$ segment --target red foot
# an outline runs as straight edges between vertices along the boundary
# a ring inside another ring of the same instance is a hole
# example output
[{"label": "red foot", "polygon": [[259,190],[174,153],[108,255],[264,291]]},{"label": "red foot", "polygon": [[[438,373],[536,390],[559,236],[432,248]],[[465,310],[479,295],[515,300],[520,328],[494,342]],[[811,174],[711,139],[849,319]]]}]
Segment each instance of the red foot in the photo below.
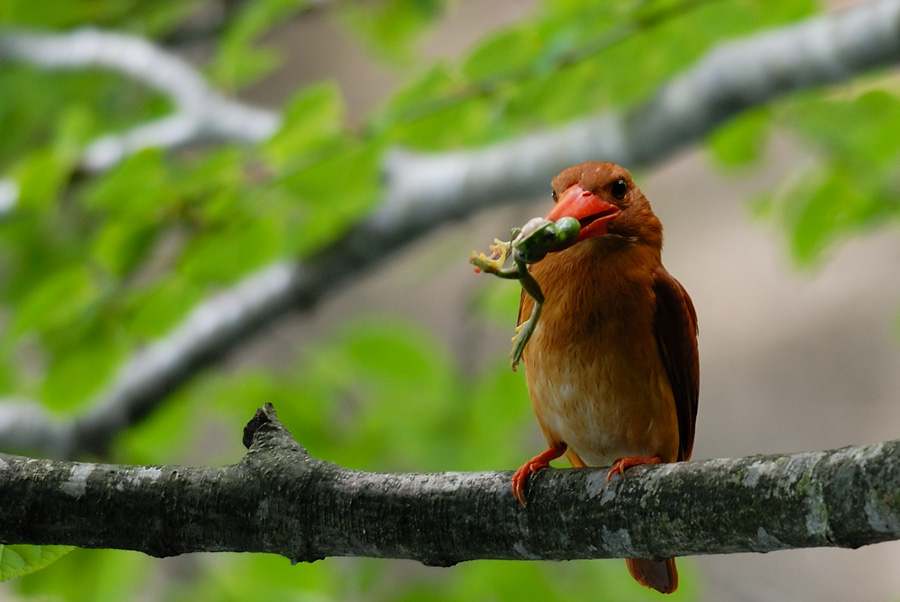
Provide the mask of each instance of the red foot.
[{"label": "red foot", "polygon": [[640,465],[663,463],[660,457],[656,456],[649,458],[638,456],[634,457],[624,457],[616,460],[608,473],[606,481],[608,485],[614,473],[619,473],[623,478],[626,469]]},{"label": "red foot", "polygon": [[552,447],[531,459],[520,467],[515,473],[512,478],[512,485],[513,493],[523,507],[526,505],[524,489],[529,476],[534,473],[549,466],[549,462],[562,456],[565,452],[567,447],[564,443],[559,447]]}]

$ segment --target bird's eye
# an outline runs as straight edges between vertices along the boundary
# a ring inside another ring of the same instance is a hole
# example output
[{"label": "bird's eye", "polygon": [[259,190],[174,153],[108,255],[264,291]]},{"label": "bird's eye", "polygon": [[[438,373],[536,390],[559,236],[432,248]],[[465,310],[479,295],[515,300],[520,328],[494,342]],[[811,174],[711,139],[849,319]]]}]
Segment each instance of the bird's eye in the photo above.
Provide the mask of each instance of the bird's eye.
[{"label": "bird's eye", "polygon": [[627,194],[628,188],[627,184],[625,180],[621,178],[613,182],[610,188],[611,193],[615,198],[620,200],[624,198]]},{"label": "bird's eye", "polygon": [[552,198],[554,202],[554,203],[558,201],[558,194],[556,190],[552,190],[551,193]]}]

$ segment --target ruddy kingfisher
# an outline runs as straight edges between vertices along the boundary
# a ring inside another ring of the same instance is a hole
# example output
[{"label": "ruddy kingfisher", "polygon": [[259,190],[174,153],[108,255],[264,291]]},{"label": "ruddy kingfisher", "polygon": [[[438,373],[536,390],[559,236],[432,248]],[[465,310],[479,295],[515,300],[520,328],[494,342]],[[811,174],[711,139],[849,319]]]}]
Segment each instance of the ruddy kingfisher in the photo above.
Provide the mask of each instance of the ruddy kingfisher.
[{"label": "ruddy kingfisher", "polygon": [[[699,389],[699,367],[696,314],[690,297],[680,283],[661,265],[662,225],[627,169],[613,163],[589,162],[567,168],[552,181],[554,206],[544,218],[553,222],[565,217],[576,218],[581,228],[564,249],[552,252],[530,266],[530,272],[544,294],[541,314],[522,353],[531,403],[549,449],[526,462],[514,475],[512,485],[515,495],[524,506],[527,477],[548,466],[550,461],[565,455],[573,467],[611,466],[607,479],[635,465],[687,461],[692,454]],[[678,580],[674,559],[625,559],[630,573],[640,583],[664,593],[676,591]],[[523,292],[519,310],[520,326],[533,314],[535,299]]]}]

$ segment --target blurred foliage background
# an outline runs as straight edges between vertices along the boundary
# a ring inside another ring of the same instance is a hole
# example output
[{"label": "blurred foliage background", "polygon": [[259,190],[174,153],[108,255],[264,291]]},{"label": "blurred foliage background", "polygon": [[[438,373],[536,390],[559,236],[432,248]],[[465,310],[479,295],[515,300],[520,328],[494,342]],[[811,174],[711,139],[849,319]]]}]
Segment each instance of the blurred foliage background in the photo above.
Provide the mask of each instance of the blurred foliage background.
[{"label": "blurred foliage background", "polygon": [[[195,62],[215,88],[238,97],[258,95],[292,50],[273,42],[288,26],[313,16],[326,19],[389,73],[391,91],[364,113],[350,115],[343,87],[329,77],[294,87],[269,103],[284,119],[278,134],[258,145],[218,142],[176,151],[143,150],[102,173],[85,173],[78,164],[88,142],[170,113],[171,100],[133,79],[104,70],[51,71],[14,61],[0,62],[0,176],[16,182],[19,198],[0,215],[0,393],[40,401],[60,418],[82,412],[130,354],[171,329],[196,303],[273,261],[308,255],[339,236],[381,199],[380,167],[388,149],[398,146],[422,152],[472,148],[644,99],[722,40],[797,21],[823,8],[812,0],[667,0],[523,2],[514,21],[488,32],[456,56],[423,55],[422,41],[457,9],[450,1],[161,0],[156,2],[45,0],[0,0],[2,27],[66,31],[86,24],[142,36]],[[362,311],[277,363],[232,360],[178,390],[146,420],[117,439],[108,460],[123,463],[230,463],[241,457],[240,429],[257,407],[271,400],[285,424],[314,455],[350,467],[384,471],[513,469],[537,450],[523,379],[510,371],[503,351],[490,361],[468,362],[421,323]],[[0,599],[79,600],[544,600],[650,600],[655,596],[632,583],[620,562],[522,563],[478,562],[446,570],[406,563],[341,558],[293,567],[283,558],[254,555],[197,555],[161,561],[130,552],[77,550],[43,570],[2,586]],[[745,113],[710,136],[706,146],[714,166],[732,174],[758,161],[773,132],[786,133],[811,151],[801,168],[767,193],[750,200],[754,214],[780,226],[787,251],[800,265],[817,266],[838,239],[898,219],[900,89],[893,74],[878,73],[843,87],[799,94]],[[518,294],[516,287],[490,282],[468,300],[473,321],[510,330]],[[697,599],[704,586],[689,560],[682,562],[682,587],[672,599]],[[456,255],[442,258],[445,264],[465,262]]]}]

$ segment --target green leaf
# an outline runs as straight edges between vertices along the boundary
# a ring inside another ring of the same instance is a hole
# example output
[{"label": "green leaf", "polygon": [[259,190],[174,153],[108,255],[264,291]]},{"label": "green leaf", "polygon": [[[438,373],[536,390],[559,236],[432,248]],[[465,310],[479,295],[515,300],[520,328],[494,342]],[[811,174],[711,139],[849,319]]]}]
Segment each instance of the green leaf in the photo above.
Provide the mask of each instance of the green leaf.
[{"label": "green leaf", "polygon": [[[460,446],[458,470],[489,470],[516,468],[535,453],[532,444],[538,432],[531,407],[523,373],[511,371],[508,357],[500,352],[496,360],[487,365],[462,394],[457,404],[458,410],[464,417],[462,438]],[[478,443],[489,440],[506,441],[507,445],[485,446]]]},{"label": "green leaf", "polygon": [[264,146],[271,160],[279,165],[299,166],[315,162],[333,153],[344,140],[343,124],[344,110],[339,88],[334,83],[326,82],[306,88],[291,101],[285,112],[283,127]]},{"label": "green leaf", "polygon": [[48,71],[13,63],[5,64],[0,73],[0,87],[4,92],[0,97],[0,163],[14,164],[38,149],[52,148],[61,162],[73,164],[88,141],[102,134],[124,130],[138,123],[172,111],[169,100],[131,79],[105,71]]},{"label": "green leaf", "polygon": [[79,343],[76,350],[66,349],[53,358],[41,391],[41,400],[50,408],[62,410],[70,410],[82,404],[86,398],[106,384],[123,358],[126,348],[121,340],[94,335]]},{"label": "green leaf", "polygon": [[870,222],[872,218],[879,214],[884,206],[880,194],[870,185],[858,179],[856,173],[848,173],[835,169],[817,186],[815,186],[806,201],[799,209],[794,226],[792,241],[792,250],[796,258],[803,264],[815,260],[826,247],[835,239],[846,236],[848,232],[859,228]]},{"label": "green leaf", "polygon": [[880,166],[892,166],[900,157],[900,137],[894,134],[900,130],[900,98],[895,94],[882,90],[872,90],[852,98],[814,96],[797,102],[791,109],[792,121],[803,136],[831,155],[840,156],[847,161]]},{"label": "green leaf", "polygon": [[433,67],[393,97],[372,122],[380,132],[389,124],[391,141],[413,148],[432,150],[487,143],[533,128],[566,122],[612,105],[624,105],[640,101],[722,39],[750,32],[766,26],[795,19],[816,9],[814,1],[806,0],[785,3],[772,0],[754,3],[707,0],[666,0],[615,5],[608,3],[570,2],[552,4],[549,9],[489,36],[466,55],[459,73],[444,66]]},{"label": "green leaf", "polygon": [[402,321],[381,319],[358,320],[344,328],[335,341],[317,346],[314,352],[305,357],[303,387],[308,392],[298,393],[299,398],[317,397],[329,410],[325,421],[330,457],[339,463],[359,468],[394,470],[450,469],[454,466],[464,413],[457,412],[455,402],[458,398],[457,378],[444,346],[420,329]]},{"label": "green leaf", "polygon": [[212,281],[222,283],[232,282],[245,273],[260,266],[267,260],[273,259],[282,247],[283,235],[277,224],[269,220],[260,219],[243,223],[235,221],[222,228],[211,229],[198,235],[188,246],[183,254],[179,263],[179,272],[185,277],[196,282]]},{"label": "green leaf", "polygon": [[412,55],[412,43],[424,32],[426,27],[443,14],[446,2],[442,0],[384,0],[379,2],[359,3],[341,3],[340,20],[383,57],[397,61],[408,60]]},{"label": "green leaf", "polygon": [[201,300],[205,289],[191,280],[175,274],[155,284],[134,291],[129,295],[123,317],[125,327],[131,334],[144,339],[156,338],[166,332],[196,304]]},{"label": "green leaf", "polygon": [[546,52],[548,45],[543,31],[533,23],[525,23],[502,31],[491,36],[468,53],[462,64],[462,73],[468,78],[477,82],[486,82],[492,80],[503,79],[532,71],[537,60]]},{"label": "green leaf", "polygon": [[781,191],[754,203],[755,213],[780,220],[788,234],[791,253],[798,263],[808,265],[817,262],[829,246],[856,233],[896,218],[900,213],[897,184],[899,175],[900,142],[894,132],[900,127],[900,98],[890,85],[884,88],[882,80],[877,79],[859,92],[859,86],[824,92],[812,92],[801,95],[784,104],[783,110],[775,114],[780,122],[796,130],[804,140],[812,145],[815,152],[815,168],[803,170],[796,169],[791,173],[792,182],[782,187]]},{"label": "green leaf", "polygon": [[[208,441],[203,441],[202,433],[209,428],[215,428],[218,414],[209,411],[209,400],[216,397],[202,395],[207,391],[203,384],[207,377],[201,376],[198,380],[179,390],[171,398],[113,442],[115,454],[127,457],[130,464],[178,464],[187,455],[196,453],[204,456],[204,463],[214,463],[210,449],[201,449],[208,446]],[[240,446],[240,437],[235,437],[222,442],[222,446],[227,448],[228,444]]]},{"label": "green leaf", "polygon": [[20,192],[17,204],[20,208],[42,209],[53,206],[57,202],[63,188],[71,173],[73,165],[57,152],[50,149],[42,149],[33,152],[11,169],[13,177],[19,185]]},{"label": "green leaf", "polygon": [[348,225],[362,216],[378,198],[382,188],[379,172],[382,149],[377,146],[356,145],[338,154],[311,165],[283,179],[282,184],[286,192],[294,198],[302,212],[302,223],[290,235],[287,248],[292,253],[303,255],[309,253],[345,230]]},{"label": "green leaf", "polygon": [[757,160],[765,148],[771,118],[769,109],[764,108],[747,111],[727,123],[712,133],[708,139],[709,148],[714,156],[722,165],[730,167],[742,166]]},{"label": "green leaf", "polygon": [[[496,127],[504,125],[499,123],[494,108],[480,98],[471,98],[463,101],[444,105],[438,104],[429,108],[421,116],[398,125],[391,132],[393,142],[411,149],[431,151],[489,142],[496,139],[498,135]],[[453,128],[446,125],[453,124]]]},{"label": "green leaf", "polygon": [[48,1],[37,4],[28,0],[4,0],[0,5],[0,20],[7,25],[15,24],[33,26],[48,29],[70,29],[88,23],[98,27],[140,30],[149,33],[166,30],[176,25],[200,5],[200,0],[156,0],[150,4],[134,0]]},{"label": "green leaf", "polygon": [[824,251],[836,241],[847,238],[852,234],[883,221],[888,217],[900,214],[900,204],[896,200],[896,194],[872,171],[861,171],[845,163],[833,162],[823,162],[816,171],[809,170],[792,185],[785,188],[767,202],[768,212],[783,222],[788,232],[791,253],[799,263],[809,265],[820,259]]},{"label": "green leaf", "polygon": [[227,47],[223,49],[222,58],[227,60],[217,73],[214,73],[214,80],[231,89],[237,89],[247,86],[260,79],[280,66],[283,59],[281,53],[273,49],[257,48],[243,44],[235,44],[235,47]]},{"label": "green leaf", "polygon": [[224,192],[234,193],[238,191],[243,192],[242,187],[247,184],[247,162],[253,159],[244,149],[228,145],[223,145],[203,155],[187,161],[166,165],[170,172],[163,181],[172,189],[170,194],[178,193],[184,203],[193,202],[202,206],[216,195],[220,195]]},{"label": "green leaf", "polygon": [[370,118],[370,123],[377,129],[384,129],[399,120],[414,118],[418,115],[418,109],[423,105],[423,99],[429,100],[451,95],[465,82],[455,75],[448,64],[442,61],[438,61],[427,68],[422,74],[399,87],[382,108],[376,111]]},{"label": "green leaf", "polygon": [[32,289],[23,300],[8,331],[9,335],[18,336],[27,331],[34,330],[41,332],[63,328],[83,313],[86,307],[92,303],[98,290],[90,271],[83,266],[71,266],[54,274],[42,282],[35,282]]},{"label": "green leaf", "polygon": [[76,553],[64,556],[57,562],[43,570],[25,577],[14,584],[21,592],[21,597],[25,599],[80,602],[88,600],[92,602],[118,602],[138,599],[152,588],[160,589],[165,588],[165,572],[160,565],[161,561],[140,553],[122,550],[79,549]]},{"label": "green leaf", "polygon": [[137,266],[146,255],[156,237],[158,231],[156,227],[132,220],[121,220],[109,224],[104,227],[94,242],[93,253],[99,264],[106,268],[111,274],[120,277],[127,275]]},{"label": "green leaf", "polygon": [[75,548],[71,546],[47,545],[6,545],[0,544],[0,582],[32,573],[46,567]]},{"label": "green leaf", "polygon": [[219,48],[210,70],[212,80],[217,84],[232,89],[243,87],[259,79],[280,65],[282,58],[281,53],[271,48],[260,47],[258,40],[273,28],[306,8],[311,4],[310,0],[258,0],[241,4],[220,39]]},{"label": "green leaf", "polygon": [[175,195],[174,183],[169,180],[162,151],[158,149],[147,149],[127,158],[87,190],[84,199],[86,207],[113,215],[136,220],[146,220],[155,214],[159,214]]}]

